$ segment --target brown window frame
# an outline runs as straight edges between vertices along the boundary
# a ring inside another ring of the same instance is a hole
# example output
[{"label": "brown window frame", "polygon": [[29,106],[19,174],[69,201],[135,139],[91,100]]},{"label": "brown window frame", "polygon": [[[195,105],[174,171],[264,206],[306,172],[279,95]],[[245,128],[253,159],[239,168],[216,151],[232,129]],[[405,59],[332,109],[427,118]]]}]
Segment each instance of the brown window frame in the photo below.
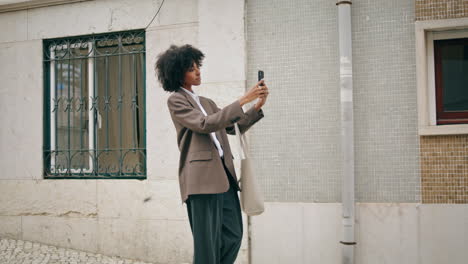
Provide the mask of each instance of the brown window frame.
[{"label": "brown window frame", "polygon": [[468,38],[458,38],[455,39],[434,40],[434,55],[435,77],[436,103],[436,121],[437,125],[452,124],[468,124],[468,111],[452,111],[448,112],[443,110],[443,83],[442,76],[441,53],[441,47],[453,44],[460,44],[468,45]]}]

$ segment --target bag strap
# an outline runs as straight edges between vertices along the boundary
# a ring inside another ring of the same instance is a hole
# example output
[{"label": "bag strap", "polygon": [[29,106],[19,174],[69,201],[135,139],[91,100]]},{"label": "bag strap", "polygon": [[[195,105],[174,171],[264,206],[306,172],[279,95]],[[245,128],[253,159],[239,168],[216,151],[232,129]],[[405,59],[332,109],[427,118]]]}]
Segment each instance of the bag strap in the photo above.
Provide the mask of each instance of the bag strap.
[{"label": "bag strap", "polygon": [[245,141],[245,135],[242,135],[238,126],[237,122],[233,125],[235,126],[235,130],[237,146],[237,152],[239,156],[240,159],[242,160],[246,159],[245,150],[245,146],[246,142]]}]

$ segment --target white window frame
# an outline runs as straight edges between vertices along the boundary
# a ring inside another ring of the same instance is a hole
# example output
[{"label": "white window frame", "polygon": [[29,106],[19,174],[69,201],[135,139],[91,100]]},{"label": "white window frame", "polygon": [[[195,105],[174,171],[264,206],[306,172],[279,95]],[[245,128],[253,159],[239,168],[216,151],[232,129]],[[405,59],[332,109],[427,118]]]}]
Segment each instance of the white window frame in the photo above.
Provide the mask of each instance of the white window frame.
[{"label": "white window frame", "polygon": [[434,52],[433,40],[463,38],[468,37],[468,18],[458,18],[456,19],[448,19],[424,21],[416,21],[415,24],[417,84],[418,114],[418,131],[419,135],[441,135],[464,134],[468,134],[468,124],[458,124],[436,125],[436,106],[435,83]]},{"label": "white window frame", "polygon": [[[94,123],[94,111],[98,111],[94,108],[91,112],[89,105],[87,110],[88,114],[88,149],[90,154],[89,159],[89,168],[74,169],[72,168],[60,169],[56,170],[55,167],[56,164],[55,157],[53,154],[56,150],[56,143],[55,139],[57,126],[55,121],[56,119],[56,113],[58,109],[54,112],[51,111],[50,126],[51,157],[50,168],[51,173],[66,173],[70,169],[71,173],[93,173],[94,164],[93,155],[95,146],[94,145],[95,130]],[[89,53],[88,64],[88,92],[89,96],[94,95],[94,51],[92,42],[88,42],[88,49]],[[50,59],[51,57],[50,66],[50,105],[53,106],[55,99],[55,92],[56,88],[55,83],[55,52],[51,47],[50,52]]]}]

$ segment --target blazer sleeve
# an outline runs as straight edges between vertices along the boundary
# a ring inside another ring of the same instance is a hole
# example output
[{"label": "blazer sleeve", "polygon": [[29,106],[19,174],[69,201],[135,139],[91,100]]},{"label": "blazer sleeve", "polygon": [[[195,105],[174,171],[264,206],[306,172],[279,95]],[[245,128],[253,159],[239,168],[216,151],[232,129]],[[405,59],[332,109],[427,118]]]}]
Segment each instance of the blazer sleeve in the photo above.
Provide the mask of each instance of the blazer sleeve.
[{"label": "blazer sleeve", "polygon": [[[262,109],[256,110],[254,106],[253,106],[248,110],[246,111],[244,117],[237,122],[240,130],[241,134],[243,134],[253,125],[265,116]],[[233,135],[235,135],[235,128],[233,124],[231,124],[225,128],[227,133]],[[221,111],[221,109],[217,107],[217,106],[214,101],[210,100],[212,99],[207,98],[210,102],[215,108],[216,112]]]},{"label": "blazer sleeve", "polygon": [[238,121],[245,118],[245,114],[240,104],[239,99],[215,113],[206,116],[198,109],[193,107],[184,97],[176,96],[170,96],[168,99],[167,104],[172,118],[183,126],[193,131],[200,133],[209,133],[224,129]]}]

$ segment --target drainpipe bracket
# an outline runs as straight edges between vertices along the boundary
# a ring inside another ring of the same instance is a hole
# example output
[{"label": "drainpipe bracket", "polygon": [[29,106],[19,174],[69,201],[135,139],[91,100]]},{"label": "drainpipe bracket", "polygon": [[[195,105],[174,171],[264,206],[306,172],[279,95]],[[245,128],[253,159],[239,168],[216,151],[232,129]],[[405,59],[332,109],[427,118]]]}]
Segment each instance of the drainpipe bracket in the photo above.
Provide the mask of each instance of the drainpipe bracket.
[{"label": "drainpipe bracket", "polygon": [[348,242],[340,241],[341,244],[348,245],[355,245],[358,243],[354,242]]},{"label": "drainpipe bracket", "polygon": [[352,5],[352,2],[350,1],[339,1],[341,2],[337,2],[336,5],[344,4],[348,4]]}]

